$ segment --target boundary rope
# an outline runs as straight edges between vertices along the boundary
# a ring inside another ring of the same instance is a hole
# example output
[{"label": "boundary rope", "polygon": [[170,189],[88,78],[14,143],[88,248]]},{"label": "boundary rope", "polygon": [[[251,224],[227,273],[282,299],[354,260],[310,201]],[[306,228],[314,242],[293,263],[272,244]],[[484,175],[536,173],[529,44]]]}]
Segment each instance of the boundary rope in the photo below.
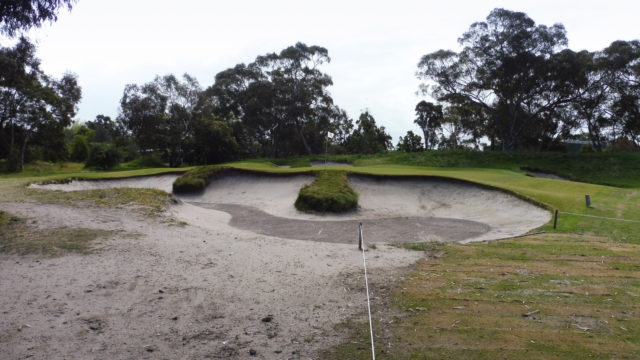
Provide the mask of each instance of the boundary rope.
[{"label": "boundary rope", "polygon": [[370,300],[367,273],[366,261],[363,236],[362,223],[360,223],[359,228],[359,247],[362,252],[364,268],[365,280],[367,300],[368,312],[371,342],[372,354],[372,359],[375,360],[375,351],[374,342],[371,313]]},{"label": "boundary rope", "polygon": [[640,220],[623,219],[619,218],[605,217],[598,216],[585,214],[580,214],[568,212],[565,212],[559,211],[559,214],[565,214],[569,215],[586,217],[597,218],[601,219],[612,220],[628,222],[640,223]]}]

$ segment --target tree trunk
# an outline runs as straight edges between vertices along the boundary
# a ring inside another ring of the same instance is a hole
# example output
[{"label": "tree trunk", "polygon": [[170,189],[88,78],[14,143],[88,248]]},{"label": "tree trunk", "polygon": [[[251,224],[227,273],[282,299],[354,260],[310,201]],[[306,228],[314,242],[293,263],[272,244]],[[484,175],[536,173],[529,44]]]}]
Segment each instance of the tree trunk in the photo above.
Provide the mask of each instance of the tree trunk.
[{"label": "tree trunk", "polygon": [[303,145],[308,155],[312,155],[312,153],[311,149],[308,144],[302,132],[302,128],[299,123],[299,121],[296,121],[295,124],[296,124],[296,128],[303,143]]},{"label": "tree trunk", "polygon": [[26,151],[26,147],[29,139],[29,133],[26,133],[23,141],[22,148],[21,146],[20,160],[18,164],[18,171],[22,171],[24,166],[24,156]]},{"label": "tree trunk", "polygon": [[424,144],[425,150],[430,150],[429,143],[428,145],[429,140],[428,137],[428,133],[426,129],[427,128],[421,128],[423,133],[424,139]]}]

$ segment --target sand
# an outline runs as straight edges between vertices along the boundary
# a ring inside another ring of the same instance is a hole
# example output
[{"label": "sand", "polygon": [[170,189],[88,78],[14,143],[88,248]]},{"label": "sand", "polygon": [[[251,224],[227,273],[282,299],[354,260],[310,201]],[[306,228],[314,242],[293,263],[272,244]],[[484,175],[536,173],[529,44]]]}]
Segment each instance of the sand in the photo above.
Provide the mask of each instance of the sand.
[{"label": "sand", "polygon": [[[95,254],[49,258],[0,254],[0,346],[3,359],[200,359],[204,358],[273,359],[319,359],[318,351],[344,340],[334,326],[348,319],[365,320],[366,307],[361,254],[356,248],[357,228],[347,236],[340,235],[361,221],[365,223],[365,241],[378,241],[376,248],[366,250],[374,306],[383,304],[391,287],[403,278],[410,266],[424,254],[384,245],[397,233],[440,234],[441,240],[469,241],[523,233],[549,219],[547,212],[506,194],[459,183],[407,180],[375,180],[363,177],[350,178],[360,195],[361,209],[343,216],[308,215],[296,211],[292,204],[300,187],[314,180],[308,176],[274,177],[235,175],[217,180],[202,194],[180,197],[181,202],[170,206],[160,218],[147,219],[134,210],[33,203],[0,203],[0,209],[25,217],[41,228],[84,227],[114,230],[113,236],[98,241]],[[170,190],[172,175],[113,181],[87,182],[44,186],[63,190],[113,186],[153,187]],[[180,219],[189,223],[183,228],[170,219]]]}]

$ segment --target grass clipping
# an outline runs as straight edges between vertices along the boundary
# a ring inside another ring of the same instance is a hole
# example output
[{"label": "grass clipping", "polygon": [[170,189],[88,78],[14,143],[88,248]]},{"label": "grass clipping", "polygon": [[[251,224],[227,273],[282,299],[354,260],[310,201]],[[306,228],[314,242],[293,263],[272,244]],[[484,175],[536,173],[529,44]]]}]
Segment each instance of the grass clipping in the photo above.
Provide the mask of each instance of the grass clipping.
[{"label": "grass clipping", "polygon": [[323,171],[317,173],[317,178],[313,183],[304,186],[300,191],[294,206],[299,210],[306,212],[333,212],[337,213],[350,211],[356,209],[358,205],[358,195],[350,185],[345,171]]}]

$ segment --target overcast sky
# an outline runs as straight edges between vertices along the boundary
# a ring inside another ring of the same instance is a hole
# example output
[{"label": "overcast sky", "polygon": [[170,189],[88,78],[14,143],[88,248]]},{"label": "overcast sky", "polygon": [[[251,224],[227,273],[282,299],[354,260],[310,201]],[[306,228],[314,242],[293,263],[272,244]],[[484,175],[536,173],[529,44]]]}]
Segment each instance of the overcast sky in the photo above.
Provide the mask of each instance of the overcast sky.
[{"label": "overcast sky", "polygon": [[148,83],[157,75],[189,73],[197,78],[204,89],[213,83],[215,74],[239,63],[250,63],[258,55],[278,51],[299,41],[327,48],[332,62],[323,68],[333,79],[334,85],[329,89],[336,104],[344,108],[354,120],[362,110],[368,109],[380,124],[385,126],[396,141],[409,130],[418,130],[413,121],[415,104],[425,97],[417,94],[419,82],[415,77],[416,65],[422,55],[444,48],[458,50],[457,38],[474,22],[483,21],[492,9],[499,7],[527,13],[537,24],[552,25],[559,22],[565,25],[571,50],[600,50],[616,40],[640,39],[640,0],[579,1],[569,0],[518,0],[367,1],[333,0],[317,1],[245,0],[225,1],[185,0],[181,1],[79,0],[71,12],[62,11],[57,22],[30,33],[37,46],[44,71],[57,77],[68,71],[78,74],[83,93],[77,118],[83,121],[94,119],[97,114],[117,116],[120,99],[126,83]]}]

